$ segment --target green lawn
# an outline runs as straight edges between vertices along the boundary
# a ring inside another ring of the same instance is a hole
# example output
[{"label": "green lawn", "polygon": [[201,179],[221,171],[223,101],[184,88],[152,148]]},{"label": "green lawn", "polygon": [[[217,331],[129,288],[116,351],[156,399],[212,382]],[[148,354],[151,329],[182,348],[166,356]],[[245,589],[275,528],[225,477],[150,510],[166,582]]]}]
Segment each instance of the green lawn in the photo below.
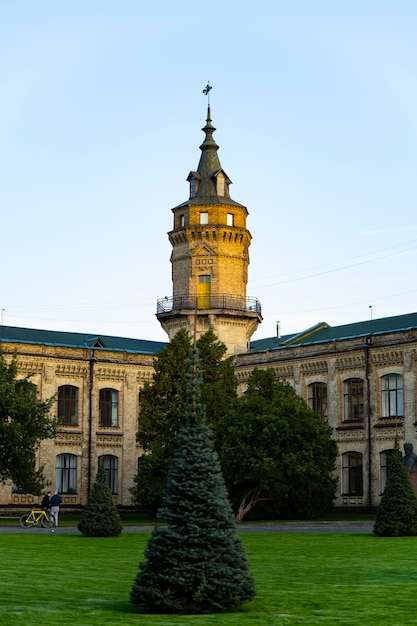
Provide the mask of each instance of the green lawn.
[{"label": "green lawn", "polygon": [[0,580],[0,622],[3,626],[28,625],[61,626],[80,625],[87,626],[115,624],[153,626],[171,625],[272,626],[342,624],[366,626],[403,626],[416,623],[417,538],[378,538],[369,533],[242,533],[257,585],[257,597],[235,613],[200,616],[141,615],[127,600],[149,534],[125,532],[117,538],[85,538],[77,534],[53,534],[49,531],[31,534],[29,529],[28,534],[0,534],[1,569]]}]

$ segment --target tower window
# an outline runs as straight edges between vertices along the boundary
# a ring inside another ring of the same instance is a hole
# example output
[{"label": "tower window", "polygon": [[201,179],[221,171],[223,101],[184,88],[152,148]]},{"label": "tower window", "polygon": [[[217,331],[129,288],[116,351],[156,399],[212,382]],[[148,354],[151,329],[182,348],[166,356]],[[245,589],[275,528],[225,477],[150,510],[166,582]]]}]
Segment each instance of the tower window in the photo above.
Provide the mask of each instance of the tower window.
[{"label": "tower window", "polygon": [[197,182],[195,178],[191,178],[190,183],[190,197],[192,198],[196,196],[197,188]]},{"label": "tower window", "polygon": [[234,226],[234,215],[231,213],[227,213],[227,226]]},{"label": "tower window", "polygon": [[208,224],[208,212],[200,212],[200,224]]},{"label": "tower window", "polygon": [[184,215],[180,215],[179,221],[180,225],[181,228],[185,226],[185,217]]},{"label": "tower window", "polygon": [[224,176],[220,175],[218,175],[217,180],[217,195],[219,195],[224,196],[225,188],[225,180]]}]

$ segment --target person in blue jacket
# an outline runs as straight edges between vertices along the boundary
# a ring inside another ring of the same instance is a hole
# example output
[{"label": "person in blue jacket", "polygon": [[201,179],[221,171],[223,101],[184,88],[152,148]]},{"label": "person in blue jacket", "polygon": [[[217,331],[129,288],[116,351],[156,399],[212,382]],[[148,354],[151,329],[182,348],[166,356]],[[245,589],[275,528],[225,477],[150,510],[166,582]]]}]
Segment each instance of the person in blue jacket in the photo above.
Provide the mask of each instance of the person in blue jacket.
[{"label": "person in blue jacket", "polygon": [[50,500],[50,514],[54,521],[54,526],[58,526],[59,508],[62,502],[62,498],[56,490]]}]

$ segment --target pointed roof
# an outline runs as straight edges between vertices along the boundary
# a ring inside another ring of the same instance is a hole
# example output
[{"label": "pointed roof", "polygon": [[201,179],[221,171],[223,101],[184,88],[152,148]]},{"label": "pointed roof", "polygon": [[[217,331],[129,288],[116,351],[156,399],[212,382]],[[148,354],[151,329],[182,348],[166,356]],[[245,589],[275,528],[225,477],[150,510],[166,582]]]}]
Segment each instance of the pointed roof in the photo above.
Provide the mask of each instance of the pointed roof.
[{"label": "pointed roof", "polygon": [[203,142],[199,147],[202,152],[197,170],[203,179],[213,176],[213,173],[217,172],[222,169],[217,152],[219,148],[214,139],[213,134],[216,129],[211,122],[211,118],[210,105],[208,105],[206,124],[202,129],[206,136]]},{"label": "pointed roof", "polygon": [[[205,138],[203,142],[200,146],[201,154],[198,166],[197,171],[190,171],[186,181],[196,181],[195,192],[191,194],[189,200],[175,207],[175,209],[191,204],[224,204],[243,207],[240,203],[236,202],[230,198],[229,191],[229,186],[232,182],[221,166],[218,154],[217,154],[219,147],[213,137],[216,128],[212,125],[210,105],[208,105],[206,124],[202,129],[205,134]],[[217,181],[219,177],[224,179],[223,193],[219,194],[217,190]]]}]

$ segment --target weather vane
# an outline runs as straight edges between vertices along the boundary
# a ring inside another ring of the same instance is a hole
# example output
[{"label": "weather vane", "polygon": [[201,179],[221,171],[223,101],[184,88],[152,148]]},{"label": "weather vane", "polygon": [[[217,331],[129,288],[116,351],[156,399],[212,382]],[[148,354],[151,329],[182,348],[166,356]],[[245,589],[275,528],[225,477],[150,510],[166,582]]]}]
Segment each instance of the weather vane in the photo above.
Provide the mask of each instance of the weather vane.
[{"label": "weather vane", "polygon": [[210,91],[212,88],[213,87],[209,84],[209,80],[206,86],[203,90],[202,92],[203,94],[208,96],[208,106],[210,103]]}]

